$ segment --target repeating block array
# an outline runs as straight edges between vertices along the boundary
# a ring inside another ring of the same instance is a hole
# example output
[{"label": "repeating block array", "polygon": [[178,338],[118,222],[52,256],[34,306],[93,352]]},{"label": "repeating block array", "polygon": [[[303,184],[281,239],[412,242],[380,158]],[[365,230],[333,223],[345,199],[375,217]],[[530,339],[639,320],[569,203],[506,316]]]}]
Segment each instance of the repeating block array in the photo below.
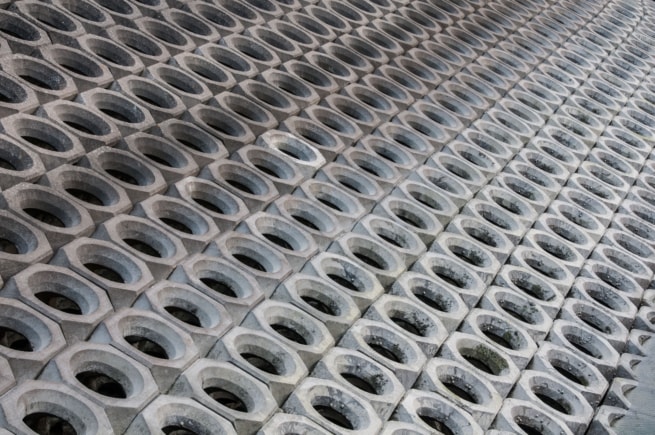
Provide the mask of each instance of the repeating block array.
[{"label": "repeating block array", "polygon": [[286,434],[291,433],[618,434],[653,428],[655,353],[655,3],[648,0],[148,0],[19,0],[0,4],[0,432],[51,434]]}]

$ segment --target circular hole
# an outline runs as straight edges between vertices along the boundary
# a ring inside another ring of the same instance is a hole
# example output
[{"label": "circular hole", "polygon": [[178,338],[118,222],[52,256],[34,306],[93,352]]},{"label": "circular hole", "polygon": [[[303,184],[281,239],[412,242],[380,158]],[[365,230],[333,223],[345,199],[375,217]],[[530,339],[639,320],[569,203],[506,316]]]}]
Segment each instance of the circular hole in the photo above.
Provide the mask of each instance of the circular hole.
[{"label": "circular hole", "polygon": [[390,317],[393,322],[404,330],[408,332],[417,336],[425,336],[425,332],[423,328],[410,320],[402,317],[398,316],[394,316]]},{"label": "circular hole", "polygon": [[173,425],[162,427],[161,430],[165,435],[198,435],[199,433],[182,426]]},{"label": "circular hole", "polygon": [[164,307],[165,311],[172,315],[172,316],[185,323],[195,327],[202,327],[201,321],[198,316],[194,313],[181,307],[173,306]]},{"label": "circular hole", "polygon": [[248,255],[235,253],[231,255],[237,260],[243,264],[255,270],[263,272],[267,272],[267,271],[264,265],[255,259]]},{"label": "circular hole", "polygon": [[188,234],[193,234],[193,230],[183,223],[178,220],[170,218],[162,217],[158,218],[164,223],[170,227],[178,231]]},{"label": "circular hole", "polygon": [[75,375],[76,379],[86,387],[95,392],[104,396],[120,399],[126,399],[127,395],[125,390],[119,382],[103,373],[92,371],[85,371]]},{"label": "circular hole", "polygon": [[584,386],[588,386],[588,381],[584,376],[574,373],[577,371],[570,365],[563,362],[559,362],[551,361],[552,366],[554,367],[557,372],[567,379],[577,384]]},{"label": "circular hole", "polygon": [[349,430],[354,430],[354,426],[346,416],[342,413],[330,406],[326,405],[313,405],[314,409],[324,418],[334,424]]},{"label": "circular hole", "polygon": [[469,355],[463,355],[464,359],[478,369],[486,373],[494,375],[494,372],[492,369],[486,362],[475,356]]},{"label": "circular hole", "polygon": [[256,368],[265,372],[275,375],[281,375],[281,374],[274,364],[262,357],[253,353],[249,353],[241,353],[240,356],[244,359],[250,364]]},{"label": "circular hole", "polygon": [[449,381],[442,381],[442,384],[451,392],[462,399],[471,403],[478,404],[479,402],[474,394],[470,393],[468,389],[465,388],[465,386],[461,385],[461,381],[458,379],[454,379]]},{"label": "circular hole", "polygon": [[119,283],[125,283],[124,278],[116,271],[104,265],[96,263],[85,263],[84,265],[88,270],[96,275],[108,280]]},{"label": "circular hole", "polygon": [[127,238],[122,240],[131,247],[149,256],[158,258],[162,258],[161,253],[154,248],[149,244],[141,240],[131,238]]},{"label": "circular hole", "polygon": [[271,325],[272,329],[282,336],[290,340],[303,345],[307,345],[308,344],[304,337],[299,333],[295,330],[285,325],[278,323]]},{"label": "circular hole", "polygon": [[217,292],[226,296],[235,298],[239,296],[238,295],[234,288],[225,281],[220,281],[216,279],[210,278],[204,277],[206,278],[200,278],[200,281],[208,287]]},{"label": "circular hole", "polygon": [[536,397],[537,397],[544,403],[548,406],[561,413],[569,415],[571,414],[570,408],[570,404],[563,400],[564,399],[557,400],[553,398],[549,395],[544,393],[535,393]]},{"label": "circular hole", "polygon": [[446,435],[456,435],[456,432],[453,432],[442,419],[431,416],[422,413],[418,415],[424,423],[425,422],[430,428],[435,429],[439,433]]},{"label": "circular hole", "polygon": [[105,205],[101,199],[92,193],[82,189],[74,188],[69,188],[65,191],[70,194],[76,198],[87,203],[98,206],[103,206]]},{"label": "circular hole", "polygon": [[370,394],[379,394],[375,387],[374,387],[372,383],[361,377],[355,374],[351,373],[340,373],[341,376],[349,383],[357,388]]},{"label": "circular hole", "polygon": [[48,291],[42,291],[44,292],[35,293],[35,297],[46,305],[63,312],[70,314],[79,315],[83,314],[82,310],[76,302],[60,293]]},{"label": "circular hole", "polygon": [[395,349],[387,343],[384,343],[383,340],[378,340],[374,337],[368,337],[367,345],[377,353],[383,357],[397,363],[402,363],[403,359],[399,353],[399,349]]},{"label": "circular hole", "polygon": [[499,345],[508,349],[513,349],[515,348],[507,338],[503,336],[506,334],[501,335],[495,328],[491,328],[487,329],[483,329],[482,331],[485,336],[495,343]]},{"label": "circular hole", "polygon": [[572,334],[568,334],[564,336],[570,344],[576,349],[581,352],[593,358],[601,358],[602,356],[596,349],[591,346],[587,340],[584,340],[580,337]]},{"label": "circular hole", "polygon": [[248,409],[245,403],[236,395],[226,390],[219,387],[209,387],[204,389],[205,393],[218,403],[232,410],[240,412],[248,412]]},{"label": "circular hole", "polygon": [[22,210],[30,216],[46,224],[62,228],[66,227],[65,223],[54,214],[42,209],[38,208],[26,208]]},{"label": "circular hole", "polygon": [[499,304],[502,309],[513,317],[525,323],[532,324],[537,324],[536,319],[533,319],[533,316],[530,316],[523,313],[523,309],[516,304],[506,300],[500,300]]},{"label": "circular hole", "polygon": [[3,346],[7,348],[23,352],[33,352],[34,349],[28,338],[21,333],[13,329],[4,326],[0,326],[0,346]]},{"label": "circular hole", "polygon": [[328,315],[335,316],[339,314],[329,305],[315,298],[308,296],[301,296],[301,299],[310,306],[316,310]]},{"label": "circular hole", "polygon": [[429,290],[419,287],[412,290],[414,294],[421,302],[434,309],[443,312],[450,312],[452,309],[452,302],[445,298],[430,294]]},{"label": "circular hole", "polygon": [[124,337],[125,341],[141,352],[146,354],[155,358],[164,359],[169,359],[168,355],[165,349],[157,343],[145,337],[136,335],[129,335]]},{"label": "circular hole", "polygon": [[359,247],[357,251],[353,251],[353,255],[361,261],[374,268],[382,270],[387,270],[389,266],[384,260],[384,259],[371,250]]},{"label": "circular hole", "polygon": [[0,251],[9,254],[13,254],[15,255],[20,253],[20,251],[18,245],[12,241],[8,239],[2,238],[0,238]]},{"label": "circular hole", "polygon": [[296,214],[290,216],[292,217],[292,218],[304,226],[316,231],[320,231],[320,228],[312,222],[304,217]]},{"label": "circular hole", "polygon": [[26,415],[22,420],[31,430],[40,435],[52,435],[56,434],[67,435],[76,435],[77,432],[73,426],[67,421],[60,417],[50,413],[42,412],[37,412]]}]

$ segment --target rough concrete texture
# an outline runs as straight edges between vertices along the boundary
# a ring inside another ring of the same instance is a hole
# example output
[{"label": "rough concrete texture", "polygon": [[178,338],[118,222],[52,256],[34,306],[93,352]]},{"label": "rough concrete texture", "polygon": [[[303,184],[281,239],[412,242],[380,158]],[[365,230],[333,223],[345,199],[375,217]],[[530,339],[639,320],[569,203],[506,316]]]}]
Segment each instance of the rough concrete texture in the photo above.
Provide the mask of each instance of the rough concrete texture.
[{"label": "rough concrete texture", "polygon": [[655,4],[650,0],[49,0],[0,0],[0,433],[75,434],[287,434],[291,433],[426,434],[652,434],[655,354]]}]

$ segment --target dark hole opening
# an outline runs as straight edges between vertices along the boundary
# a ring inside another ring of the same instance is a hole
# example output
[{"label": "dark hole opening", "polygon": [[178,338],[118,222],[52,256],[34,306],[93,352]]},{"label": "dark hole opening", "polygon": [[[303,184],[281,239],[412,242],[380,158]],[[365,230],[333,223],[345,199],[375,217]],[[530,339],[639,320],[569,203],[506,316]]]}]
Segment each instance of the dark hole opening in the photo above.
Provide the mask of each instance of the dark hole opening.
[{"label": "dark hole opening", "polygon": [[343,212],[344,210],[333,202],[332,202],[325,198],[317,198],[319,202],[323,204],[332,209],[336,210],[340,212]]},{"label": "dark hole opening", "polygon": [[510,349],[514,349],[514,346],[506,339],[498,334],[494,331],[490,330],[483,330],[484,335],[492,341],[497,344],[498,344],[503,347]]},{"label": "dark hole opening", "polygon": [[262,357],[251,353],[242,353],[241,356],[243,358],[249,363],[256,368],[265,372],[276,375],[280,375],[281,374],[273,364]]},{"label": "dark hole opening", "polygon": [[280,324],[271,325],[272,329],[282,336],[290,340],[303,345],[307,345],[307,342],[303,336],[299,333],[293,329],[284,325]]},{"label": "dark hole opening", "polygon": [[571,371],[564,367],[560,365],[552,364],[556,371],[560,374],[567,379],[580,385],[587,386],[588,384],[587,380],[583,377],[575,374]]},{"label": "dark hole opening", "polygon": [[332,274],[327,274],[328,277],[333,281],[339,285],[353,291],[360,291],[358,287],[355,285],[354,280],[348,278],[340,275]]},{"label": "dark hole opening", "polygon": [[305,218],[301,216],[297,215],[291,215],[292,218],[304,226],[309,228],[313,230],[319,231],[320,229],[319,227],[312,222]]},{"label": "dark hole opening", "polygon": [[453,382],[442,382],[445,387],[454,394],[459,397],[469,402],[476,404],[480,402],[468,391],[462,388]]},{"label": "dark hole opening", "polygon": [[59,293],[51,292],[47,291],[43,291],[35,294],[36,298],[47,305],[60,311],[70,314],[78,315],[82,315],[83,313],[80,307],[76,302],[69,298]]},{"label": "dark hole opening", "polygon": [[450,312],[449,308],[447,304],[443,299],[439,298],[432,298],[425,293],[415,293],[415,296],[423,303],[432,308],[442,312]]},{"label": "dark hole opening", "polygon": [[91,371],[87,371],[76,374],[76,379],[86,387],[99,394],[109,397],[121,399],[125,399],[127,396],[126,392],[121,384],[114,379],[102,373]]},{"label": "dark hole opening", "polygon": [[154,154],[152,153],[143,153],[143,155],[152,161],[166,167],[177,167],[174,164],[162,157]]},{"label": "dark hole opening", "polygon": [[100,206],[105,206],[104,202],[97,196],[85,190],[74,188],[65,189],[67,193],[82,201],[86,202],[93,205]]},{"label": "dark hole opening", "polygon": [[130,123],[135,122],[129,118],[125,115],[117,111],[109,109],[110,108],[99,108],[100,111],[105,114],[119,121],[127,123]]},{"label": "dark hole opening", "polygon": [[29,340],[24,335],[17,331],[7,327],[0,326],[0,345],[11,349],[20,351],[25,352],[30,352],[34,351],[33,347]]},{"label": "dark hole opening", "polygon": [[224,180],[229,184],[236,189],[251,195],[255,195],[255,193],[250,187],[245,184],[233,179],[227,178]]},{"label": "dark hole opening", "polygon": [[334,309],[327,304],[315,298],[308,296],[301,296],[302,300],[316,310],[321,312],[332,316],[336,316],[337,314]]},{"label": "dark hole opening", "polygon": [[276,245],[288,250],[294,250],[293,246],[285,240],[282,238],[273,234],[267,233],[263,233],[265,234],[262,234],[265,238]]},{"label": "dark hole opening", "polygon": [[317,405],[313,407],[322,417],[335,424],[341,427],[345,428],[349,430],[353,430],[354,428],[351,422],[342,414],[336,410],[331,407],[321,405]]},{"label": "dark hole opening", "polygon": [[149,256],[158,258],[162,258],[162,254],[150,245],[140,240],[128,238],[122,240],[131,247]]},{"label": "dark hole opening", "polygon": [[255,165],[255,167],[266,174],[270,176],[278,179],[282,179],[284,177],[282,177],[277,173],[273,170],[264,165],[258,164]]},{"label": "dark hole opening", "polygon": [[36,208],[26,208],[22,210],[30,216],[44,223],[52,226],[61,227],[66,227],[63,221],[54,214],[42,209]]},{"label": "dark hole opening", "polygon": [[234,258],[243,264],[255,270],[263,272],[267,272],[265,266],[255,259],[250,256],[242,254],[232,254]]},{"label": "dark hole opening", "polygon": [[[6,159],[0,157],[0,168],[15,171],[19,170],[18,169],[13,163]],[[0,95],[0,102],[3,102],[1,94]]]},{"label": "dark hole opening", "polygon": [[184,427],[175,425],[171,425],[161,428],[161,430],[165,435],[198,435],[197,433]]},{"label": "dark hole opening", "polygon": [[544,394],[536,393],[534,394],[543,402],[548,406],[552,408],[561,413],[567,414],[571,414],[568,410],[563,404],[556,400]]},{"label": "dark hole opening", "polygon": [[372,343],[367,343],[373,350],[385,358],[398,363],[402,363],[401,359],[394,351],[383,346],[382,344],[371,342]]},{"label": "dark hole opening", "polygon": [[210,278],[201,278],[200,281],[208,287],[217,292],[226,296],[237,298],[238,296],[234,289],[228,284],[222,281],[220,281]]},{"label": "dark hole opening", "polygon": [[20,75],[19,73],[19,77],[33,85],[44,89],[52,90],[56,90],[58,88],[45,81],[40,79],[41,78],[31,75],[24,74]]},{"label": "dark hole opening", "polygon": [[193,232],[188,226],[177,220],[169,218],[161,217],[160,219],[163,223],[172,228],[178,231],[188,234],[193,234]]},{"label": "dark hole opening", "polygon": [[164,359],[169,359],[168,355],[166,351],[163,347],[151,340],[145,337],[134,335],[129,335],[123,338],[131,345],[138,350],[146,354],[155,358]]},{"label": "dark hole opening", "polygon": [[439,433],[446,435],[456,435],[445,423],[438,419],[425,415],[419,415],[422,421],[423,421],[430,427],[434,429]]},{"label": "dark hole opening", "polygon": [[359,389],[366,392],[370,394],[378,394],[377,390],[371,383],[366,380],[355,374],[347,373],[341,373],[340,375],[348,382]]},{"label": "dark hole opening", "polygon": [[496,374],[494,372],[488,364],[480,359],[472,356],[466,355],[465,354],[464,359],[478,369],[487,373],[492,375]]},{"label": "dark hole opening", "polygon": [[84,265],[88,270],[97,275],[103,278],[114,282],[121,283],[125,283],[124,279],[119,273],[112,269],[106,266],[100,264],[94,263],[85,263]]},{"label": "dark hole opening", "polygon": [[410,322],[405,319],[398,317],[390,317],[392,321],[403,329],[415,335],[420,336],[425,336],[424,331],[418,326]]},{"label": "dark hole opening", "polygon": [[47,141],[42,138],[27,135],[25,136],[21,136],[21,138],[30,143],[40,148],[50,151],[56,152],[60,151],[54,145]]},{"label": "dark hole opening", "polygon": [[73,426],[65,420],[53,414],[42,412],[36,412],[28,415],[23,418],[23,422],[33,431],[40,435],[76,435],[77,433]]},{"label": "dark hole opening", "polygon": [[569,342],[574,348],[583,353],[594,358],[599,358],[600,356],[592,349],[587,346],[585,346],[581,343],[577,342],[577,340],[573,339],[573,340],[569,337],[567,337]]},{"label": "dark hole opening", "polygon": [[528,435],[542,435],[542,432],[540,428],[536,428],[532,426],[525,423],[521,423],[517,422],[517,424],[521,430],[522,430]]},{"label": "dark hole opening", "polygon": [[202,327],[199,317],[192,312],[182,308],[173,306],[167,306],[163,308],[170,314],[181,321],[192,326],[197,327]]},{"label": "dark hole opening", "polygon": [[362,253],[356,252],[352,254],[361,261],[372,267],[376,268],[377,269],[385,269],[384,265],[379,262],[375,259],[368,255]]},{"label": "dark hole opening", "polygon": [[0,251],[10,254],[19,254],[20,252],[17,245],[12,241],[4,238],[0,238]]},{"label": "dark hole opening", "polygon": [[64,124],[65,124],[70,127],[83,133],[91,135],[95,135],[96,133],[89,128],[88,127],[76,122],[68,120],[63,120]]},{"label": "dark hole opening", "polygon": [[206,209],[218,214],[223,214],[223,215],[227,214],[224,210],[217,205],[213,203],[203,199],[199,198],[192,198],[196,203]]},{"label": "dark hole opening", "polygon": [[115,178],[126,183],[134,185],[141,185],[137,179],[131,175],[123,171],[118,170],[114,169],[105,169],[105,172]]},{"label": "dark hole opening", "polygon": [[241,412],[248,412],[247,406],[245,404],[241,399],[234,394],[228,391],[218,387],[209,387],[204,390],[213,400],[230,409]]}]

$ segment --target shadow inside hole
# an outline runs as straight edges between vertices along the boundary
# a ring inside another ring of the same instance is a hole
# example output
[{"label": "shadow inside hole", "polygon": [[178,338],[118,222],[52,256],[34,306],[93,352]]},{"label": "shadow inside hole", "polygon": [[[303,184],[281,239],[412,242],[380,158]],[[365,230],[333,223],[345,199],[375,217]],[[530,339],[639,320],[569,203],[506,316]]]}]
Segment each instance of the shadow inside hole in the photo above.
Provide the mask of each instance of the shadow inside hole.
[{"label": "shadow inside hole", "polygon": [[34,349],[28,338],[21,333],[15,330],[5,326],[0,326],[0,345],[14,350],[25,352],[33,352]]},{"label": "shadow inside hole", "polygon": [[292,341],[302,345],[308,345],[307,341],[300,333],[293,329],[287,326],[278,323],[271,325],[272,329],[285,338]]},{"label": "shadow inside hole", "polygon": [[246,404],[238,397],[234,394],[226,390],[219,387],[208,387],[203,390],[214,400],[220,404],[230,409],[241,412],[248,412]]},{"label": "shadow inside hole", "polygon": [[201,321],[198,316],[194,313],[190,311],[180,307],[172,306],[165,306],[164,310],[179,320],[185,323],[195,327],[202,327]]},{"label": "shadow inside hole", "polygon": [[239,355],[246,360],[250,364],[256,368],[270,374],[276,375],[280,375],[282,374],[273,363],[258,355],[251,353],[243,353]]},{"label": "shadow inside hole", "polygon": [[143,241],[131,238],[122,239],[127,245],[140,252],[149,256],[158,258],[162,258],[161,253],[150,245]]},{"label": "shadow inside hole", "polygon": [[315,405],[314,408],[322,417],[334,424],[349,430],[353,430],[354,427],[348,418],[344,415],[338,411],[331,407],[326,405]]},{"label": "shadow inside hole", "polygon": [[238,296],[234,288],[224,281],[220,281],[212,278],[201,278],[200,281],[208,287],[213,290],[223,295],[235,298]]},{"label": "shadow inside hole", "polygon": [[155,358],[164,359],[170,359],[166,351],[162,346],[147,338],[142,336],[133,335],[129,335],[124,337],[125,341],[127,342],[136,349],[146,354]]},{"label": "shadow inside hole", "polygon": [[40,435],[47,435],[51,434],[64,435],[77,435],[77,432],[73,426],[67,421],[56,415],[44,412],[38,412],[29,414],[23,418],[23,421],[31,430]]},{"label": "shadow inside hole", "polygon": [[379,395],[380,394],[376,388],[375,388],[374,384],[363,378],[362,377],[352,373],[340,373],[341,376],[349,383],[359,389],[367,393]]},{"label": "shadow inside hole", "polygon": [[125,283],[125,281],[119,273],[112,269],[104,265],[96,263],[85,263],[84,266],[86,268],[91,272],[103,278],[114,282],[121,283]]},{"label": "shadow inside hole", "polygon": [[114,379],[102,373],[93,371],[87,371],[76,374],[76,379],[86,387],[99,394],[109,397],[121,399],[127,398],[126,391],[120,383]]},{"label": "shadow inside hole", "polygon": [[338,314],[336,310],[328,304],[321,301],[319,299],[308,296],[301,296],[301,299],[308,305],[320,312],[333,316],[337,316]]},{"label": "shadow inside hole", "polygon": [[76,302],[62,294],[48,291],[35,293],[35,297],[46,305],[63,312],[70,314],[79,315],[83,314],[82,310]]},{"label": "shadow inside hole", "polygon": [[427,424],[430,428],[434,429],[439,433],[446,435],[456,435],[441,419],[430,416],[423,414],[419,414],[420,419]]}]

